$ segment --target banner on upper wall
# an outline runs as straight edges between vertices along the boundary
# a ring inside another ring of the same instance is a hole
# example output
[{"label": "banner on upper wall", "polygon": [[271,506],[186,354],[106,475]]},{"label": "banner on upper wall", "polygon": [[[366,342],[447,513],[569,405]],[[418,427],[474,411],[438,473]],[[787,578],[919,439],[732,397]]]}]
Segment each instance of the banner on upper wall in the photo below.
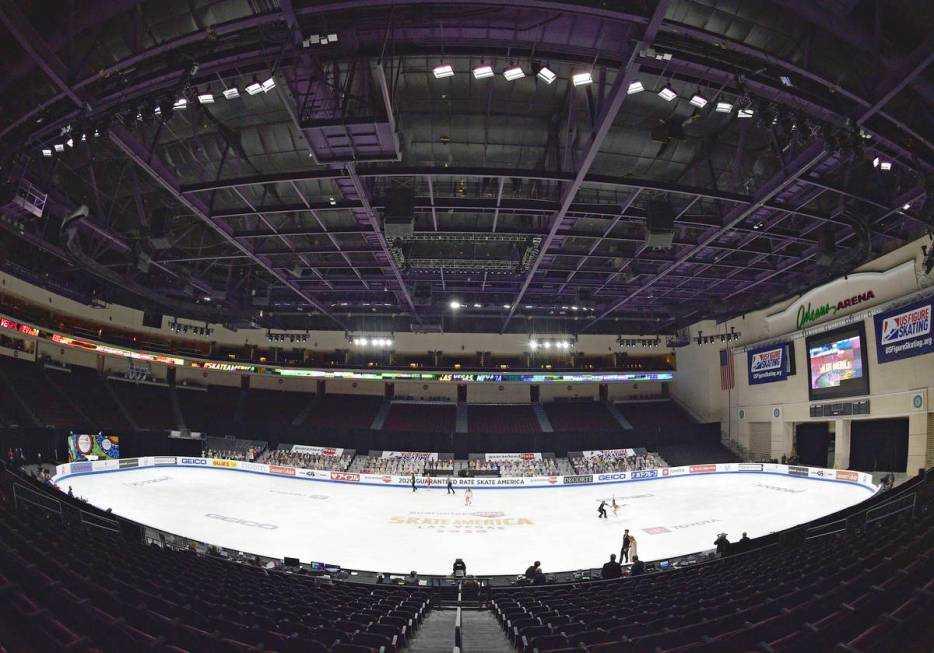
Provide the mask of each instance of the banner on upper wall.
[{"label": "banner on upper wall", "polygon": [[398,451],[384,451],[380,454],[382,459],[411,459],[438,460],[438,454],[435,452],[420,452]]},{"label": "banner on upper wall", "polygon": [[788,358],[788,348],[787,343],[779,343],[747,351],[748,369],[748,384],[753,385],[787,380],[789,363]]},{"label": "banner on upper wall", "polygon": [[876,339],[877,359],[880,364],[927,354],[934,353],[934,333],[932,333],[932,305],[934,305],[934,297],[929,297],[892,310],[876,314],[874,320]]},{"label": "banner on upper wall", "polygon": [[317,455],[331,457],[339,457],[343,455],[343,449],[341,448],[300,445],[293,445],[291,451],[294,453]]},{"label": "banner on upper wall", "polygon": [[542,454],[537,452],[526,452],[524,453],[489,453],[485,454],[485,460],[488,462],[513,462],[535,460],[542,460]]},{"label": "banner on upper wall", "polygon": [[630,448],[622,448],[624,449],[593,450],[583,451],[582,454],[585,459],[595,458],[597,457],[614,459],[631,457],[636,455],[635,449]]}]

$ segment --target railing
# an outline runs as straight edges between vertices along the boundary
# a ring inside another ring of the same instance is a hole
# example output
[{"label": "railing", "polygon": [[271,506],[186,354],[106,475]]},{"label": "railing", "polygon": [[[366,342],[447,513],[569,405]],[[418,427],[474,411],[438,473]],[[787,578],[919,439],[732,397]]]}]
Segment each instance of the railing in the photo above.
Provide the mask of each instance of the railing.
[{"label": "railing", "polygon": [[81,525],[97,528],[115,533],[121,533],[119,523],[116,519],[111,519],[63,502],[63,501],[38,491],[14,480],[12,487],[15,506],[19,507],[23,502],[39,508],[57,516],[64,526],[67,514],[74,514]]}]

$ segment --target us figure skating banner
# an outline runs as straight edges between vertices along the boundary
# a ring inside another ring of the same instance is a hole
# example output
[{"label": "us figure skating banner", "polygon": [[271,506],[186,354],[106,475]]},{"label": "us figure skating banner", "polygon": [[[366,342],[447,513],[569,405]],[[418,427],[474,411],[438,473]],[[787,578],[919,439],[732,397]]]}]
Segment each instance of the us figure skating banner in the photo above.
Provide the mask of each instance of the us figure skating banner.
[{"label": "us figure skating banner", "polygon": [[787,379],[788,367],[787,344],[783,343],[776,345],[772,345],[748,351],[748,379],[749,385],[753,385],[781,381]]},{"label": "us figure skating banner", "polygon": [[118,459],[120,455],[118,436],[97,434],[70,434],[67,439],[69,458],[70,462],[76,461],[93,460]]},{"label": "us figure skating banner", "polygon": [[927,354],[934,353],[934,334],[932,334],[932,305],[934,305],[934,298],[930,297],[874,316],[877,351],[877,359],[880,364]]}]

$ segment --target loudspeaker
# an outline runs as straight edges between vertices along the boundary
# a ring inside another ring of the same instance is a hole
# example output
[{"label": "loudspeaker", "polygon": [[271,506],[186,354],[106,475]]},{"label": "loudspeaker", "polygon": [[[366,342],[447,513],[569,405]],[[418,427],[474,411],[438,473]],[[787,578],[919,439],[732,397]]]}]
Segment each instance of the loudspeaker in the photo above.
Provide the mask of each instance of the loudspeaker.
[{"label": "loudspeaker", "polygon": [[823,267],[829,267],[834,261],[836,254],[836,240],[833,228],[830,224],[825,224],[821,229],[818,235],[818,251],[815,260],[817,264]]},{"label": "loudspeaker", "polygon": [[143,326],[146,327],[159,329],[162,327],[163,313],[156,311],[144,311],[143,318]]},{"label": "loudspeaker", "polygon": [[673,242],[675,216],[673,207],[666,201],[652,200],[646,205],[646,246],[656,248],[670,248]]},{"label": "loudspeaker", "polygon": [[150,243],[153,248],[159,250],[167,249],[172,245],[166,233],[166,224],[168,216],[168,210],[164,208],[158,208],[153,210],[150,216]]},{"label": "loudspeaker", "polygon": [[408,238],[412,236],[414,229],[415,186],[410,180],[403,178],[395,178],[387,190],[384,211],[384,230],[387,240],[391,241],[396,238]]},{"label": "loudspeaker", "polygon": [[415,285],[413,299],[413,303],[417,306],[430,306],[432,299],[432,288],[430,283],[426,282],[420,282]]}]

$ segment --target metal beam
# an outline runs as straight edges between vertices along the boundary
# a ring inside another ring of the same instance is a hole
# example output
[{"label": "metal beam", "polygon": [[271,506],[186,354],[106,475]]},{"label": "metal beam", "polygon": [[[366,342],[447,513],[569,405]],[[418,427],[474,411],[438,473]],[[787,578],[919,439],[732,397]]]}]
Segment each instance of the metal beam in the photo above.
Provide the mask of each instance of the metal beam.
[{"label": "metal beam", "polygon": [[755,201],[746,207],[734,207],[725,217],[724,225],[703,238],[686,254],[677,258],[674,263],[660,272],[621,300],[614,303],[595,318],[583,326],[582,331],[586,330],[602,319],[620,308],[641,292],[652,286],[703,250],[725,232],[738,224],[792,184],[823,159],[826,153],[822,143],[813,143],[802,151],[788,166],[765,184],[755,194]]},{"label": "metal beam", "polygon": [[552,218],[549,232],[541,244],[538,254],[530,268],[519,292],[512,302],[500,332],[504,332],[533,279],[535,273],[555,238],[569,209],[595,160],[627,95],[629,86],[639,72],[639,67],[636,62],[642,49],[651,45],[668,9],[670,0],[659,0],[639,41],[634,43],[627,59],[618,69],[613,87],[597,118],[590,142],[579,165],[573,181],[562,191],[561,206]]}]

